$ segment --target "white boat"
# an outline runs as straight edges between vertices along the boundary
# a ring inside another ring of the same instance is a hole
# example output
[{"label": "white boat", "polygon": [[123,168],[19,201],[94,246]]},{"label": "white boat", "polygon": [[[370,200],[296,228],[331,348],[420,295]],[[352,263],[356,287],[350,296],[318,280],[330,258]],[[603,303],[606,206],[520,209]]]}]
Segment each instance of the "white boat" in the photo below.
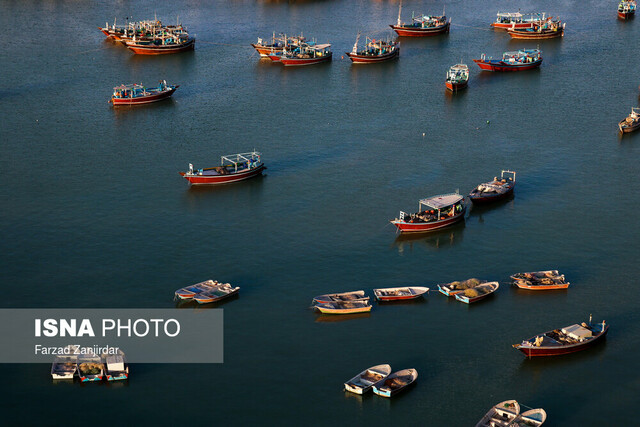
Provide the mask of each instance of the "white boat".
[{"label": "white boat", "polygon": [[419,297],[423,295],[429,291],[429,288],[425,287],[398,287],[394,288],[386,288],[374,289],[374,294],[379,301],[393,301],[414,299]]},{"label": "white boat", "polygon": [[541,425],[546,421],[547,415],[543,408],[538,408],[526,411],[517,416],[513,422],[509,424],[509,427],[537,427]]},{"label": "white boat", "polygon": [[511,422],[515,420],[520,413],[520,404],[515,400],[508,400],[499,403],[492,407],[476,425],[476,427],[505,427],[511,425]]},{"label": "white boat", "polygon": [[63,379],[72,379],[77,371],[77,357],[74,353],[75,348],[72,346],[67,346],[65,352],[66,354],[56,356],[52,364],[51,371],[51,375],[54,380]]},{"label": "white boat", "polygon": [[415,369],[407,369],[395,372],[387,377],[381,384],[377,384],[373,386],[374,393],[383,397],[391,397],[397,394],[416,381],[418,374]]},{"label": "white boat", "polygon": [[331,302],[315,303],[317,304],[313,307],[324,314],[350,314],[370,312],[372,307],[368,300],[362,300],[339,302]]},{"label": "white boat", "polygon": [[360,290],[354,291],[340,293],[326,294],[317,296],[313,298],[313,303],[319,303],[342,302],[365,301],[369,301],[369,296],[366,296],[364,290]]},{"label": "white boat", "polygon": [[363,371],[359,374],[345,383],[344,384],[346,390],[356,394],[364,394],[370,390],[375,385],[386,379],[391,372],[391,367],[387,364],[381,364],[369,368]]},{"label": "white boat", "polygon": [[239,293],[240,287],[235,287],[228,283],[219,283],[215,285],[215,286],[196,295],[193,298],[197,303],[202,304],[217,302],[226,298],[228,298]]},{"label": "white boat", "polygon": [[105,374],[108,381],[121,380],[128,379],[129,371],[129,366],[126,361],[124,352],[121,350],[119,348],[117,354],[104,354],[102,355],[104,362],[105,370]]}]

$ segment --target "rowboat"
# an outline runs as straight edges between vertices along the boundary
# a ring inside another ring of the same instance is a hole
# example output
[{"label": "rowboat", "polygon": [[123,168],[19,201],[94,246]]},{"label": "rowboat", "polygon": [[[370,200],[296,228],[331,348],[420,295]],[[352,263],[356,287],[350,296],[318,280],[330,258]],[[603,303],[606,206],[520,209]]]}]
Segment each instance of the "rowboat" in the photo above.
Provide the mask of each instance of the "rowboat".
[{"label": "rowboat", "polygon": [[624,1],[624,0],[619,3],[617,11],[619,19],[629,19],[634,17],[637,5],[635,0],[629,1]]},{"label": "rowboat", "polygon": [[221,166],[199,169],[194,169],[192,164],[189,164],[189,168],[187,172],[178,172],[192,185],[201,185],[224,184],[243,180],[255,177],[261,174],[266,168],[261,160],[261,153],[255,151],[235,154],[221,156]]},{"label": "rowboat", "polygon": [[537,427],[543,424],[546,421],[547,415],[545,410],[541,408],[537,408],[526,411],[517,416],[516,419],[509,424],[509,427]]},{"label": "rowboat", "polygon": [[78,371],[78,375],[81,382],[86,382],[101,381],[104,375],[104,366],[101,357],[97,355],[89,348],[79,349],[79,354],[77,359]]},{"label": "rowboat", "polygon": [[592,324],[590,318],[589,323],[575,324],[562,328],[549,331],[532,337],[512,346],[519,350],[527,356],[530,357],[562,355],[584,350],[603,340],[609,330],[609,326],[603,319],[602,323]]},{"label": "rowboat", "polygon": [[287,46],[296,46],[305,42],[306,40],[302,35],[298,36],[287,36],[280,33],[277,37],[274,32],[270,42],[261,38],[258,38],[257,43],[250,44],[259,54],[262,57],[268,58],[270,54],[282,53],[283,49]]},{"label": "rowboat", "polygon": [[480,59],[472,59],[482,70],[489,71],[497,71],[501,72],[508,71],[519,71],[532,69],[540,66],[543,60],[541,51],[537,49],[522,49],[518,51],[508,52],[503,53],[502,59],[493,59],[482,54]]},{"label": "rowboat", "polygon": [[124,380],[128,379],[129,371],[129,366],[126,361],[124,353],[122,350],[118,349],[117,354],[104,354],[102,355],[104,362],[105,369],[105,373],[107,381],[111,381]]},{"label": "rowboat", "polygon": [[620,132],[624,133],[628,133],[637,130],[640,126],[640,108],[636,107],[633,107],[629,116],[619,122],[619,126]]},{"label": "rowboat", "polygon": [[366,37],[366,42],[363,49],[358,50],[358,43],[360,34],[357,35],[356,41],[351,52],[347,52],[346,54],[351,60],[353,64],[368,64],[381,62],[393,59],[399,57],[400,42],[387,40],[377,40]]},{"label": "rowboat", "polygon": [[560,37],[564,36],[564,32],[566,24],[560,21],[549,18],[546,20],[535,23],[531,23],[530,28],[516,28],[514,27],[507,29],[508,34],[510,35],[512,39],[523,39],[527,40],[534,39],[547,39]]},{"label": "rowboat", "polygon": [[495,292],[499,287],[499,282],[488,282],[483,284],[475,286],[474,288],[464,290],[463,292],[455,294],[455,297],[457,300],[467,304],[473,303],[483,299]]},{"label": "rowboat", "polygon": [[54,380],[64,379],[65,380],[72,379],[77,371],[77,355],[75,354],[75,350],[73,346],[67,346],[65,349],[65,354],[58,355],[55,358],[51,368],[51,375]]},{"label": "rowboat", "polygon": [[329,314],[347,314],[362,313],[371,311],[372,307],[368,300],[353,300],[355,301],[343,302],[331,302],[317,303],[314,307],[322,313]]},{"label": "rowboat", "polygon": [[531,24],[545,19],[545,13],[535,13],[523,14],[519,12],[511,13],[499,12],[498,11],[496,21],[489,25],[495,29],[521,28],[529,28]]},{"label": "rowboat", "polygon": [[474,288],[479,285],[487,283],[487,281],[481,280],[475,278],[471,278],[463,281],[456,281],[445,284],[437,285],[439,292],[447,296],[453,296],[466,290]]},{"label": "rowboat", "polygon": [[359,290],[357,291],[353,291],[341,293],[326,294],[314,297],[313,299],[313,303],[321,303],[328,302],[326,303],[337,302],[363,301],[368,301],[370,296],[366,296],[364,290]]},{"label": "rowboat", "polygon": [[520,412],[520,404],[515,400],[507,400],[494,405],[476,425],[476,427],[488,427],[507,426],[516,419]]},{"label": "rowboat", "polygon": [[369,368],[365,370],[345,383],[344,384],[346,391],[361,395],[366,393],[375,385],[380,383],[386,379],[391,372],[391,366],[387,364],[381,364]]},{"label": "rowboat", "polygon": [[314,65],[319,63],[331,61],[332,57],[331,44],[321,44],[319,45],[303,43],[296,47],[285,47],[281,54],[275,53],[270,53],[268,56],[272,61],[281,63],[285,66],[295,66]]},{"label": "rowboat", "polygon": [[430,290],[426,287],[396,287],[394,288],[382,288],[373,290],[374,294],[379,301],[390,301],[405,300],[414,299],[422,296]]},{"label": "rowboat", "polygon": [[401,232],[424,232],[439,229],[456,223],[463,220],[466,209],[464,202],[464,197],[457,193],[451,193],[423,199],[419,201],[419,207],[418,212],[414,214],[410,214],[400,211],[399,218],[390,221]]},{"label": "rowboat", "polygon": [[516,172],[508,170],[502,170],[500,178],[494,177],[493,181],[488,182],[478,185],[469,195],[470,202],[477,204],[498,201],[506,198],[512,195],[514,190],[516,179]]},{"label": "rowboat", "polygon": [[187,287],[182,288],[175,291],[175,297],[184,300],[191,299],[198,294],[210,289],[214,287],[219,282],[211,280],[207,280]]},{"label": "rowboat", "polygon": [[557,270],[550,270],[548,271],[543,271],[523,273],[517,273],[511,276],[510,276],[513,284],[522,289],[535,290],[545,290],[566,289],[569,287],[570,283],[565,280],[565,276],[560,274]]},{"label": "rowboat", "polygon": [[193,50],[195,45],[195,38],[186,34],[179,34],[168,33],[148,39],[141,40],[135,37],[132,39],[126,41],[126,47],[136,54],[147,55],[151,55],[170,54],[183,52]]},{"label": "rowboat", "polygon": [[451,19],[447,20],[443,9],[443,13],[441,16],[421,15],[423,14],[416,15],[412,12],[412,19],[410,23],[405,23],[401,21],[402,2],[400,3],[398,17],[396,25],[391,24],[389,25],[400,37],[418,37],[431,36],[448,33],[450,28]]},{"label": "rowboat", "polygon": [[383,397],[391,397],[399,393],[407,387],[415,382],[418,376],[416,369],[406,369],[395,372],[390,375],[380,384],[374,384],[373,389],[374,393]]},{"label": "rowboat", "polygon": [[230,297],[239,293],[240,287],[234,287],[228,283],[220,283],[215,285],[211,288],[199,293],[192,298],[200,304],[210,303],[219,301]]},{"label": "rowboat", "polygon": [[114,88],[114,91],[110,100],[113,106],[146,104],[163,100],[170,97],[180,85],[167,85],[166,80],[161,80],[159,86],[154,88],[148,88],[140,84],[122,85]]},{"label": "rowboat", "polygon": [[448,70],[445,83],[447,89],[454,92],[461,90],[467,87],[468,82],[469,78],[469,69],[467,65],[459,63],[453,66]]}]

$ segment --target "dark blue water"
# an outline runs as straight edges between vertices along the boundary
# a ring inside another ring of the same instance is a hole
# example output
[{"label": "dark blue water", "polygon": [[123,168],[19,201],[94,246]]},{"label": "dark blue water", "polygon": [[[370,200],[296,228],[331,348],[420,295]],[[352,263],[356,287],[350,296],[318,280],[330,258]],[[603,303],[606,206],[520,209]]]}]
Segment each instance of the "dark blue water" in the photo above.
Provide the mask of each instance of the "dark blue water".
[{"label": "dark blue water", "polygon": [[[10,1],[0,4],[0,195],[2,307],[174,307],[173,290],[211,277],[242,286],[240,297],[223,305],[225,318],[225,361],[224,365],[134,365],[128,384],[51,384],[48,365],[5,365],[2,378],[4,418],[8,424],[109,423],[279,424],[474,425],[493,404],[510,398],[548,411],[548,425],[603,426],[629,422],[640,388],[633,366],[640,321],[632,288],[638,275],[637,176],[640,135],[618,136],[616,125],[638,102],[637,58],[631,47],[640,34],[640,22],[616,20],[616,3],[528,1],[515,5],[493,1],[445,3],[453,24],[450,35],[422,40],[403,40],[399,61],[355,68],[341,54],[351,49],[358,30],[377,39],[389,35],[388,25],[397,19],[398,3],[357,1],[275,2],[118,2]],[[472,277],[502,282],[493,298],[469,307],[432,292],[425,300],[409,304],[374,306],[371,314],[348,319],[317,315],[307,308],[313,296],[327,292],[413,284],[429,286]],[[472,209],[464,225],[418,238],[398,238],[387,220],[417,207],[418,198],[459,190],[465,194],[503,169],[516,170],[518,183],[514,200],[491,208]],[[471,59],[538,44],[511,41],[506,34],[488,29],[497,11],[544,11],[568,22],[565,38],[539,42],[545,59],[540,70],[511,74],[481,73]],[[96,28],[115,18],[150,19],[155,15],[167,23],[178,17],[197,38],[195,52],[163,57],[139,57],[105,39]],[[550,360],[526,360],[510,345],[542,331],[587,320],[589,313],[612,324],[606,344],[583,353]],[[332,64],[286,70],[259,58],[249,44],[274,32],[300,33],[334,45]],[[189,188],[177,171],[216,165],[220,156],[257,148],[269,167],[263,178],[219,188]],[[393,400],[345,395],[341,384],[364,368],[382,363],[419,370],[418,384]],[[153,86],[160,78],[181,86],[170,101],[139,108],[112,109],[107,102],[113,86],[136,81]],[[536,294],[511,288],[506,281],[512,272],[559,268],[573,285],[566,291]],[[444,91],[445,70],[462,59],[472,69],[469,90],[452,96]],[[441,13],[443,2],[403,1],[403,13]],[[76,409],[101,407],[100,418]]]}]

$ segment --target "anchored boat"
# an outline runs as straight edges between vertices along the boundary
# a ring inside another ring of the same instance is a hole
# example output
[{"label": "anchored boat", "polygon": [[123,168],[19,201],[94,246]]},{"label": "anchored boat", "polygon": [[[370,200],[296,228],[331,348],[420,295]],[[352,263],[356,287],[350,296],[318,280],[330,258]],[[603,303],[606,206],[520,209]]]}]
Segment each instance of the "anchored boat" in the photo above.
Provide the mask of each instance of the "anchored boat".
[{"label": "anchored boat", "polygon": [[129,371],[129,366],[126,361],[124,352],[118,348],[117,354],[104,354],[102,355],[104,362],[105,369],[105,373],[107,381],[111,381],[124,380],[128,379]]},{"label": "anchored boat", "polygon": [[199,169],[194,169],[192,164],[189,164],[189,170],[186,172],[179,172],[191,185],[203,185],[224,184],[252,178],[261,174],[266,168],[261,160],[261,153],[256,151],[221,156],[221,166]]},{"label": "anchored boat", "polygon": [[412,14],[412,20],[408,23],[401,22],[402,3],[400,3],[398,17],[396,25],[391,24],[389,25],[400,37],[418,37],[431,36],[448,33],[450,28],[451,19],[448,20],[444,13],[440,16],[422,15],[423,14],[418,15]]},{"label": "anchored boat", "polygon": [[298,46],[306,42],[306,39],[302,35],[298,36],[287,36],[281,33],[277,37],[274,32],[270,42],[261,38],[258,38],[257,43],[250,44],[260,55],[262,57],[268,58],[270,54],[281,54],[284,48],[288,46]]},{"label": "anchored boat", "polygon": [[480,285],[487,283],[487,281],[474,278],[472,278],[462,281],[456,281],[445,284],[437,285],[439,291],[446,296],[454,296],[459,293],[461,293],[468,289],[472,289]]},{"label": "anchored boat", "polygon": [[537,408],[526,411],[517,416],[516,419],[509,424],[509,427],[537,427],[542,425],[546,421],[547,415],[545,410],[541,408]]},{"label": "anchored boat", "polygon": [[498,12],[497,15],[496,21],[489,25],[495,29],[523,28],[530,28],[531,24],[545,20],[545,13],[533,13],[523,14],[519,12],[511,13]]},{"label": "anchored boat", "polygon": [[545,290],[566,289],[569,287],[570,283],[565,280],[565,275],[559,274],[558,270],[551,270],[547,271],[542,271],[521,273],[517,273],[511,276],[512,281],[518,288],[532,290]]},{"label": "anchored boat", "polygon": [[59,379],[67,380],[72,379],[77,371],[77,357],[74,346],[66,346],[63,354],[56,356],[51,368],[51,375],[54,380],[61,380]]},{"label": "anchored boat", "polygon": [[507,400],[494,405],[476,425],[476,427],[486,427],[509,426],[511,422],[515,420],[520,413],[520,404],[515,400]]},{"label": "anchored boat", "polygon": [[349,314],[362,313],[371,311],[372,307],[368,300],[356,300],[345,302],[328,302],[318,303],[313,307],[322,313],[327,314]]},{"label": "anchored boat", "polygon": [[624,133],[628,133],[637,130],[640,126],[640,108],[633,107],[629,116],[619,122],[619,128],[620,132]]},{"label": "anchored boat", "polygon": [[358,45],[360,34],[358,34],[356,41],[351,52],[347,52],[346,54],[354,64],[368,64],[381,62],[397,58],[399,55],[400,42],[387,40],[377,40],[366,37],[366,42],[364,48],[359,50]]},{"label": "anchored boat", "polygon": [[454,224],[464,219],[466,208],[464,204],[464,197],[457,193],[451,193],[423,199],[419,201],[419,208],[418,212],[414,214],[410,214],[400,211],[399,218],[390,221],[401,232],[422,232],[434,230]]},{"label": "anchored boat", "polygon": [[387,364],[382,364],[371,367],[363,371],[359,374],[345,383],[344,382],[345,390],[353,393],[362,395],[368,392],[374,385],[378,385],[386,379],[391,372],[391,367]]},{"label": "anchored boat", "polygon": [[418,374],[415,369],[407,369],[395,372],[387,377],[381,384],[374,384],[373,389],[374,393],[383,397],[391,397],[399,393],[417,380]]},{"label": "anchored boat", "polygon": [[149,39],[139,39],[136,37],[130,40],[126,40],[126,47],[136,54],[147,55],[151,55],[170,54],[183,52],[193,50],[195,45],[195,38],[185,33],[177,33],[167,32],[160,35],[157,35]]},{"label": "anchored boat", "polygon": [[207,280],[187,287],[182,288],[175,291],[175,297],[184,300],[191,299],[198,294],[213,288],[219,282],[211,280]]},{"label": "anchored boat", "polygon": [[240,287],[234,287],[228,283],[218,283],[212,287],[197,294],[192,298],[200,304],[203,304],[217,302],[235,295],[239,293]]},{"label": "anchored boat", "polygon": [[619,4],[617,10],[619,18],[624,20],[632,18],[635,16],[636,6],[636,0],[626,1],[622,0]]},{"label": "anchored boat", "polygon": [[132,105],[145,104],[160,101],[169,98],[175,92],[179,85],[167,85],[166,80],[161,80],[158,87],[148,88],[140,84],[120,85],[122,86],[115,87],[110,101],[114,106],[127,105]]},{"label": "anchored boat", "polygon": [[503,72],[506,71],[519,71],[532,69],[540,66],[543,60],[541,51],[537,49],[522,49],[518,51],[508,52],[504,52],[502,59],[493,59],[482,54],[481,59],[472,59],[482,70]]},{"label": "anchored boat", "polygon": [[424,287],[397,287],[393,288],[386,288],[374,289],[373,291],[378,301],[389,301],[408,300],[418,298],[422,296],[428,292],[430,288]]},{"label": "anchored boat", "polygon": [[530,28],[515,28],[515,26],[506,30],[510,36],[513,39],[547,39],[560,37],[564,36],[564,32],[566,24],[560,21],[549,18],[547,20],[535,23],[531,23]]},{"label": "anchored boat", "polygon": [[464,303],[469,304],[476,302],[485,298],[494,293],[499,287],[499,282],[488,282],[465,290],[459,293],[455,293],[455,299]]},{"label": "anchored boat", "polygon": [[461,63],[453,66],[448,70],[445,83],[447,89],[453,92],[461,90],[467,87],[468,82],[469,78],[469,69],[467,65]]},{"label": "anchored boat", "polygon": [[488,182],[481,184],[473,190],[471,192],[468,196],[471,202],[477,204],[498,201],[506,198],[512,195],[514,190],[516,179],[516,172],[508,170],[502,170],[500,178],[494,177],[493,181]]},{"label": "anchored boat", "polygon": [[313,298],[313,303],[324,303],[339,302],[362,301],[368,301],[370,296],[366,296],[364,290],[359,290],[357,291],[352,291],[340,293],[326,294],[317,296]]},{"label": "anchored boat", "polygon": [[297,46],[287,46],[280,52],[269,53],[268,56],[272,61],[281,63],[285,66],[296,66],[313,65],[332,60],[331,44],[322,44],[318,45],[310,43],[303,43]]},{"label": "anchored boat", "polygon": [[102,381],[104,374],[104,366],[101,357],[97,355],[89,348],[81,348],[77,359],[78,371],[78,375],[81,382],[85,382]]}]

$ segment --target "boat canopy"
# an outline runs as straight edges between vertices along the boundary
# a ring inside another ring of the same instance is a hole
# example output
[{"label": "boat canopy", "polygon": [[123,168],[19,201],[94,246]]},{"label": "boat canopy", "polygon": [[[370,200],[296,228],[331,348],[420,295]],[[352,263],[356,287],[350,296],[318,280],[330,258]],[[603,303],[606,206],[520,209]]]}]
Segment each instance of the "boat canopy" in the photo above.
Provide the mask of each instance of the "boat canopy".
[{"label": "boat canopy", "polygon": [[315,50],[323,50],[331,47],[331,44],[320,44],[311,47]]},{"label": "boat canopy", "polygon": [[519,12],[512,13],[510,12],[498,12],[497,15],[498,17],[513,18],[521,18],[523,15]]},{"label": "boat canopy", "polygon": [[222,156],[221,157],[221,164],[225,166],[225,161],[231,164],[236,166],[241,163],[251,162],[255,161],[260,162],[261,153],[254,150],[255,151],[244,153],[240,153]]},{"label": "boat canopy", "polygon": [[454,72],[459,71],[463,71],[468,72],[468,66],[465,64],[456,64],[449,69]]},{"label": "boat canopy", "polygon": [[430,198],[426,198],[419,201],[420,205],[424,205],[438,210],[455,204],[463,200],[464,197],[456,193],[451,193],[453,194],[448,194],[436,196]]}]

